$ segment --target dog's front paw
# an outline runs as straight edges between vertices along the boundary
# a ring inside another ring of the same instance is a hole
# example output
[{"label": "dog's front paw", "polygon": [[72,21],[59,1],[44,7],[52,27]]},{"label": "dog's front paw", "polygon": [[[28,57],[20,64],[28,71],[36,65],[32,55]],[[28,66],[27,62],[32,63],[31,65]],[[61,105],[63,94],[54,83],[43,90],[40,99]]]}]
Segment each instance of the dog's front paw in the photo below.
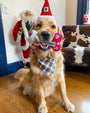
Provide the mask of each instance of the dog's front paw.
[{"label": "dog's front paw", "polygon": [[38,111],[38,113],[48,113],[48,111],[47,106],[39,106]]},{"label": "dog's front paw", "polygon": [[75,106],[69,101],[68,100],[65,104],[65,109],[69,112],[74,112],[75,110]]}]

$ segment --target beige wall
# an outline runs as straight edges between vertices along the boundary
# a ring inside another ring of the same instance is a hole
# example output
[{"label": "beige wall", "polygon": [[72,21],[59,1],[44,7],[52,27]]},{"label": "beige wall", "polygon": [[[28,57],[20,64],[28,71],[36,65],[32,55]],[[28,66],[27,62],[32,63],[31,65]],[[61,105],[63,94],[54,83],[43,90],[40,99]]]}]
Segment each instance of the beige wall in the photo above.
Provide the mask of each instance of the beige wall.
[{"label": "beige wall", "polygon": [[[40,15],[41,11],[44,1],[45,0],[23,0],[23,1],[21,0],[0,0],[1,4],[3,1],[7,3],[8,3],[8,9],[9,13],[7,14],[3,14],[2,12],[3,24],[4,30],[5,42],[7,58],[7,62],[10,63],[15,62],[19,60],[18,56],[15,51],[15,45],[12,40],[13,38],[12,34],[12,30],[15,24],[19,19],[19,14],[24,10],[28,9],[34,12],[36,20],[39,15]],[[57,24],[61,27],[62,26],[66,24],[77,24],[75,23],[76,21],[76,1],[78,0],[49,0],[52,12],[56,19]]]},{"label": "beige wall", "polygon": [[66,20],[65,24],[68,25],[75,25],[76,24],[77,10],[77,0],[66,0]]}]

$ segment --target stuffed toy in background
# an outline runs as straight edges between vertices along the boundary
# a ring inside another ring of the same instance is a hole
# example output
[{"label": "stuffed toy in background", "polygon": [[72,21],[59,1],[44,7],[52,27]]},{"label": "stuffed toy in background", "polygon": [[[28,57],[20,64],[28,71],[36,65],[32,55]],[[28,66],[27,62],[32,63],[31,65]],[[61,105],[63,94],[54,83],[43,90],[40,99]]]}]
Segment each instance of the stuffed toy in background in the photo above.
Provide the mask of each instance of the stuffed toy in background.
[{"label": "stuffed toy in background", "polygon": [[86,12],[83,17],[83,24],[88,24],[88,16],[87,12]]},{"label": "stuffed toy in background", "polygon": [[30,67],[30,48],[28,40],[29,36],[29,31],[30,29],[34,23],[34,16],[32,12],[28,10],[25,11],[20,14],[21,20],[18,21],[14,27],[13,32],[14,42],[15,40],[17,48],[19,51],[20,56],[19,54],[20,57],[20,60],[22,60],[25,66]]}]

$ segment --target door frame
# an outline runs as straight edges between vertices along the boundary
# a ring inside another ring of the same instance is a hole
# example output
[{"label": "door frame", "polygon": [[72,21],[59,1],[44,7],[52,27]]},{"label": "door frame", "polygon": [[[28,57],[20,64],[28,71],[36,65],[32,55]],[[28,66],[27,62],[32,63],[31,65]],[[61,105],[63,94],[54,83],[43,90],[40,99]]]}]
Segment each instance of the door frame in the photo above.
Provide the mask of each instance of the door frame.
[{"label": "door frame", "polygon": [[[2,19],[1,6],[0,8],[0,77],[6,76],[10,74],[14,73],[19,69],[25,67],[22,65],[20,65],[20,61],[11,63],[9,64],[7,64],[7,58],[6,53],[5,42],[4,38],[5,40],[4,36],[3,25]],[[21,61],[21,63],[22,63],[22,62]]]},{"label": "door frame", "polygon": [[1,7],[0,8],[0,76],[8,74],[7,73],[7,61],[6,54],[5,43],[4,36],[3,27],[2,20]]}]

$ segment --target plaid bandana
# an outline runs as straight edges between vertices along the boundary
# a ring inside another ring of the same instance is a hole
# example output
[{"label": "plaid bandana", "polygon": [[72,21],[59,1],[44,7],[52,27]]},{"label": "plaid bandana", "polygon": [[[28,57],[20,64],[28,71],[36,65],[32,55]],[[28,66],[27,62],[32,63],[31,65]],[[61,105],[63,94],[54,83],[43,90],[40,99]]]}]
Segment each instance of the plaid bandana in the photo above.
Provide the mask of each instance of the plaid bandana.
[{"label": "plaid bandana", "polygon": [[48,57],[44,58],[38,58],[36,54],[34,53],[36,52],[32,52],[35,57],[36,57],[37,61],[37,63],[40,69],[44,74],[48,76],[54,74],[55,69],[57,61],[57,59],[52,59]]}]

